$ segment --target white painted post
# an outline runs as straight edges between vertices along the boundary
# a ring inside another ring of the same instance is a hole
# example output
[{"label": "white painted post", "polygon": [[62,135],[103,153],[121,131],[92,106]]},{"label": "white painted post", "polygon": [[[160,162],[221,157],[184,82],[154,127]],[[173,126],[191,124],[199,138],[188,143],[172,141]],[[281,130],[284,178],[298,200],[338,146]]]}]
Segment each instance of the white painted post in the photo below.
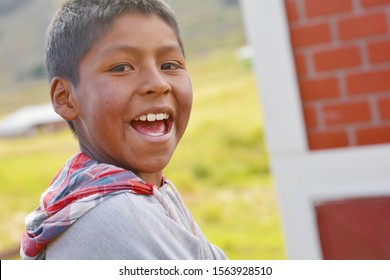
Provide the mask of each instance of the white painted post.
[{"label": "white painted post", "polygon": [[316,222],[315,203],[323,200],[380,195],[390,195],[390,144],[319,151],[309,151],[307,146],[305,128],[302,114],[300,97],[294,64],[283,0],[241,0],[241,7],[246,31],[249,42],[254,47],[254,66],[264,115],[266,140],[271,161],[271,168],[277,190],[285,236],[287,255],[289,259],[321,259],[322,255]]}]

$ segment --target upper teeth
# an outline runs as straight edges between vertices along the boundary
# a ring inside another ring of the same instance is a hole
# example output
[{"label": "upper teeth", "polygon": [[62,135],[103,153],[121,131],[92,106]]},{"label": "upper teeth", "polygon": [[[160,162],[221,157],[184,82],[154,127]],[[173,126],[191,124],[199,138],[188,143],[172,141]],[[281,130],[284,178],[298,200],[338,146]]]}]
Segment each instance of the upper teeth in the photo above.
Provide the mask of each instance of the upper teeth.
[{"label": "upper teeth", "polygon": [[156,114],[148,113],[150,114],[140,116],[140,117],[135,120],[139,121],[137,120],[144,121],[149,121],[164,120],[168,119],[170,116],[170,115],[166,113],[162,113]]}]

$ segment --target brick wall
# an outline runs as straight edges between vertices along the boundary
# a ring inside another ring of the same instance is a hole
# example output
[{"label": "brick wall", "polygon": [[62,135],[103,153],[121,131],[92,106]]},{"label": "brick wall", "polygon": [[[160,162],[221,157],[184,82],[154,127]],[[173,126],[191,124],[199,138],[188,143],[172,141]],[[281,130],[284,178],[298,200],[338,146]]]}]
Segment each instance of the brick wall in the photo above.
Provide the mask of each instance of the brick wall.
[{"label": "brick wall", "polygon": [[286,10],[288,18],[292,45],[307,131],[308,144],[311,150],[377,144],[390,143],[390,0],[285,0]]}]

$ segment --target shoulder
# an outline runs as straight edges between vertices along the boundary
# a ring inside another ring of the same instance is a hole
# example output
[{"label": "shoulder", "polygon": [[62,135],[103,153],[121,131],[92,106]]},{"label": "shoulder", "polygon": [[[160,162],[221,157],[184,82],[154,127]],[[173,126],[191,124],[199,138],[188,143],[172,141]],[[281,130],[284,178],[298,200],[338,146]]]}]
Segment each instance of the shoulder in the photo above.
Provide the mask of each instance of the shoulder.
[{"label": "shoulder", "polygon": [[[122,193],[106,200],[91,210],[76,222],[58,238],[51,243],[47,249],[47,259],[183,259],[200,257],[198,252],[199,240],[187,232],[168,218],[163,207],[153,196],[136,195],[129,193]],[[192,250],[184,249],[188,245]],[[177,251],[169,250],[176,247]]]}]

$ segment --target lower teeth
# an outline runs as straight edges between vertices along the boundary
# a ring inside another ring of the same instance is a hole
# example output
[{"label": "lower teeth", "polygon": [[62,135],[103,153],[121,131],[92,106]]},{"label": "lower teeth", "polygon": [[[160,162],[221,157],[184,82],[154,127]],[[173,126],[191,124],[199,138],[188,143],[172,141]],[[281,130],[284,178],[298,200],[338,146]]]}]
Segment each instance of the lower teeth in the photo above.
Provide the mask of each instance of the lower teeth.
[{"label": "lower teeth", "polygon": [[165,134],[163,133],[159,132],[161,133],[149,133],[146,135],[153,137],[157,137],[162,136]]}]

